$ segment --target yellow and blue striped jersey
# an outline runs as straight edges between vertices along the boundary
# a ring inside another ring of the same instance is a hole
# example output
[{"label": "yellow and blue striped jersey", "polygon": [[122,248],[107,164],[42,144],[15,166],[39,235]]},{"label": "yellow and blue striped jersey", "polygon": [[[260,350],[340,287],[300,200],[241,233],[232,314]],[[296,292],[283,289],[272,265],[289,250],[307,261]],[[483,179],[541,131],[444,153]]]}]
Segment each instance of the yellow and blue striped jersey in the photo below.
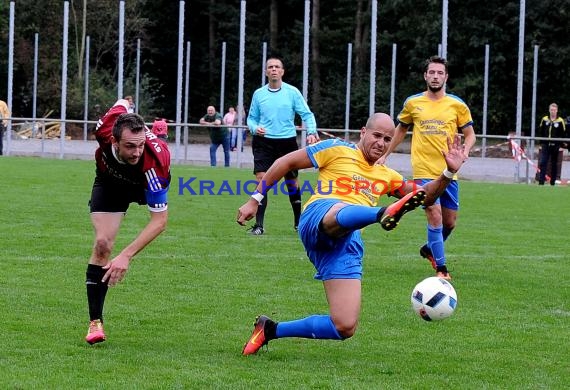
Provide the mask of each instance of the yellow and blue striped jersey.
[{"label": "yellow and blue striped jersey", "polygon": [[469,108],[459,97],[448,93],[442,98],[434,101],[428,98],[424,93],[409,96],[404,103],[404,107],[398,116],[399,122],[405,127],[413,126],[411,153],[411,162],[414,179],[434,179],[440,176],[446,165],[445,160],[442,155],[441,151],[448,151],[447,138],[452,138],[462,129],[473,124],[473,122]]},{"label": "yellow and blue striped jersey", "polygon": [[313,189],[313,193],[305,206],[319,199],[337,199],[346,203],[373,206],[377,205],[380,196],[386,194],[394,192],[404,185],[403,176],[394,170],[383,165],[369,165],[357,145],[337,139],[329,139],[306,147],[307,153],[315,168],[319,170],[317,185]]}]

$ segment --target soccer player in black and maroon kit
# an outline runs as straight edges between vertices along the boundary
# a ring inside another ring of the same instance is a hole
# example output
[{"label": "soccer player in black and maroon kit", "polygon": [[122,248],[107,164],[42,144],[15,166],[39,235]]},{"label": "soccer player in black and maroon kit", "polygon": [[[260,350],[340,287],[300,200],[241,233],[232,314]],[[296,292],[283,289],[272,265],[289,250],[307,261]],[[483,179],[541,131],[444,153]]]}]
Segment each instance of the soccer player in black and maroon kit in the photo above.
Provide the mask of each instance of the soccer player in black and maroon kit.
[{"label": "soccer player in black and maroon kit", "polygon": [[[144,248],[165,230],[168,218],[167,205],[167,193],[170,181],[170,154],[166,142],[160,139],[145,126],[143,118],[134,113],[128,113],[129,101],[120,98],[98,123],[95,133],[99,146],[95,153],[96,173],[89,205],[95,236],[93,249],[86,272],[86,286],[90,320],[89,331],[85,339],[90,345],[104,341],[106,337],[103,328],[103,307],[108,286],[113,286],[123,279],[134,256]],[[149,222],[133,241],[111,259],[111,253],[119,228],[129,206],[133,201],[141,205],[147,204],[150,214]]]}]

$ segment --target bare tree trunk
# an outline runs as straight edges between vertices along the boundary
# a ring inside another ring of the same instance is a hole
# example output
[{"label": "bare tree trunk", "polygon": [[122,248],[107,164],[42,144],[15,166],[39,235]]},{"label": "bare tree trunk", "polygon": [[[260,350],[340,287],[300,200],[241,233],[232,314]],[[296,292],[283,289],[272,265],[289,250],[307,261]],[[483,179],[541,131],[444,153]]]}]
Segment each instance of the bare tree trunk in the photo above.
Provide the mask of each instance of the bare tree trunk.
[{"label": "bare tree trunk", "polygon": [[358,75],[363,73],[364,69],[364,63],[365,57],[363,41],[364,31],[364,17],[363,4],[364,0],[358,0],[356,4],[355,30],[354,45],[354,52],[355,74]]},{"label": "bare tree trunk", "polygon": [[83,60],[85,52],[86,21],[87,7],[87,0],[83,0],[82,12],[81,39],[78,38],[78,30],[77,15],[72,0],[71,7],[74,23],[75,39],[75,45],[77,57],[77,76],[79,80],[83,80]]},{"label": "bare tree trunk", "polygon": [[278,40],[278,34],[279,30],[278,25],[278,18],[279,14],[278,9],[278,0],[271,0],[270,9],[270,39],[269,46],[271,50],[275,50],[277,48]]},{"label": "bare tree trunk", "polygon": [[371,27],[371,14],[372,4],[371,0],[367,0],[363,13],[363,25],[361,47],[361,65],[364,72],[369,72],[369,55],[370,51]]},{"label": "bare tree trunk", "polygon": [[216,49],[217,49],[215,45],[216,41],[216,31],[215,24],[216,20],[213,14],[213,10],[217,0],[210,0],[210,5],[208,13],[208,32],[209,54],[209,82],[213,84],[213,78],[219,65],[215,60],[216,58]]},{"label": "bare tree trunk", "polygon": [[80,52],[79,67],[78,71],[79,79],[82,80],[83,78],[83,73],[82,73],[84,68],[83,64],[83,60],[85,55],[86,46],[85,48],[86,42],[86,30],[87,8],[87,0],[83,0],[83,8],[82,23],[81,46]]},{"label": "bare tree trunk", "polygon": [[319,57],[320,59],[320,47],[319,43],[320,39],[320,0],[313,0],[312,5],[311,41],[312,51],[311,55],[312,65],[312,100],[311,104],[315,107],[320,107],[321,96],[320,79],[321,75]]}]

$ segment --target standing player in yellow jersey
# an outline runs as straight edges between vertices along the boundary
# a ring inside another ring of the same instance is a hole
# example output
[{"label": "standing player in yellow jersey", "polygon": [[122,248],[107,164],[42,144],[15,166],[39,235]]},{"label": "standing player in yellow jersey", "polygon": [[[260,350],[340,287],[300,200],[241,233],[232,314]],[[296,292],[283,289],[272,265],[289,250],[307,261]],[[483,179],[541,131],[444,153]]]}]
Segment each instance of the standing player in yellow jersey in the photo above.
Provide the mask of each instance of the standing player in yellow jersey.
[{"label": "standing player in yellow jersey", "polygon": [[[413,125],[411,152],[411,162],[414,180],[420,185],[424,185],[428,182],[439,177],[446,164],[442,151],[447,149],[447,139],[455,137],[461,131],[464,137],[463,146],[464,161],[467,157],[476,140],[470,109],[459,97],[445,92],[445,84],[448,79],[448,67],[445,59],[434,55],[425,62],[424,75],[428,90],[407,98],[398,117],[399,122],[392,142],[381,162],[405,139],[408,128]],[[440,197],[433,205],[425,207],[427,219],[427,243],[420,248],[420,255],[430,261],[438,277],[451,279],[447,269],[444,248],[444,242],[455,227],[459,205],[459,186],[456,175]]]},{"label": "standing player in yellow jersey", "polygon": [[[318,168],[318,181],[301,214],[298,231],[309,258],[316,270],[315,279],[322,281],[329,306],[329,314],[313,315],[291,321],[276,322],[265,316],[259,316],[255,322],[253,332],[243,349],[243,355],[252,355],[272,339],[292,337],[341,340],[352,337],[356,331],[361,305],[362,260],[364,249],[360,229],[378,222],[386,231],[395,228],[403,215],[421,205],[433,203],[451,181],[455,172],[461,167],[464,159],[459,137],[447,141],[441,152],[446,164],[439,177],[422,188],[412,182],[405,181],[401,174],[376,162],[388,148],[395,132],[394,122],[390,116],[382,113],[375,113],[362,128],[358,145],[335,139],[330,139],[310,145],[303,149],[291,152],[276,160],[263,176],[251,198],[238,209],[237,222],[242,225],[253,218],[268,189],[292,170]],[[379,198],[386,194],[402,198],[386,208],[377,206]]]}]

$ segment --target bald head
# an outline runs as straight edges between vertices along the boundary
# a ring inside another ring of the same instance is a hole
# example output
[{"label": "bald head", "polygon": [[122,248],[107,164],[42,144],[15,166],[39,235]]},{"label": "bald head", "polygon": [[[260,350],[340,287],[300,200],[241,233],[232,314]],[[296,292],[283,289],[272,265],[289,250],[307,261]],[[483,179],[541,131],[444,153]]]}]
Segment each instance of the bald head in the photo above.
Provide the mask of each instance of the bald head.
[{"label": "bald head", "polygon": [[387,130],[391,128],[395,129],[394,123],[392,119],[388,114],[382,113],[374,113],[368,120],[365,127],[369,129],[374,129],[381,128]]}]

